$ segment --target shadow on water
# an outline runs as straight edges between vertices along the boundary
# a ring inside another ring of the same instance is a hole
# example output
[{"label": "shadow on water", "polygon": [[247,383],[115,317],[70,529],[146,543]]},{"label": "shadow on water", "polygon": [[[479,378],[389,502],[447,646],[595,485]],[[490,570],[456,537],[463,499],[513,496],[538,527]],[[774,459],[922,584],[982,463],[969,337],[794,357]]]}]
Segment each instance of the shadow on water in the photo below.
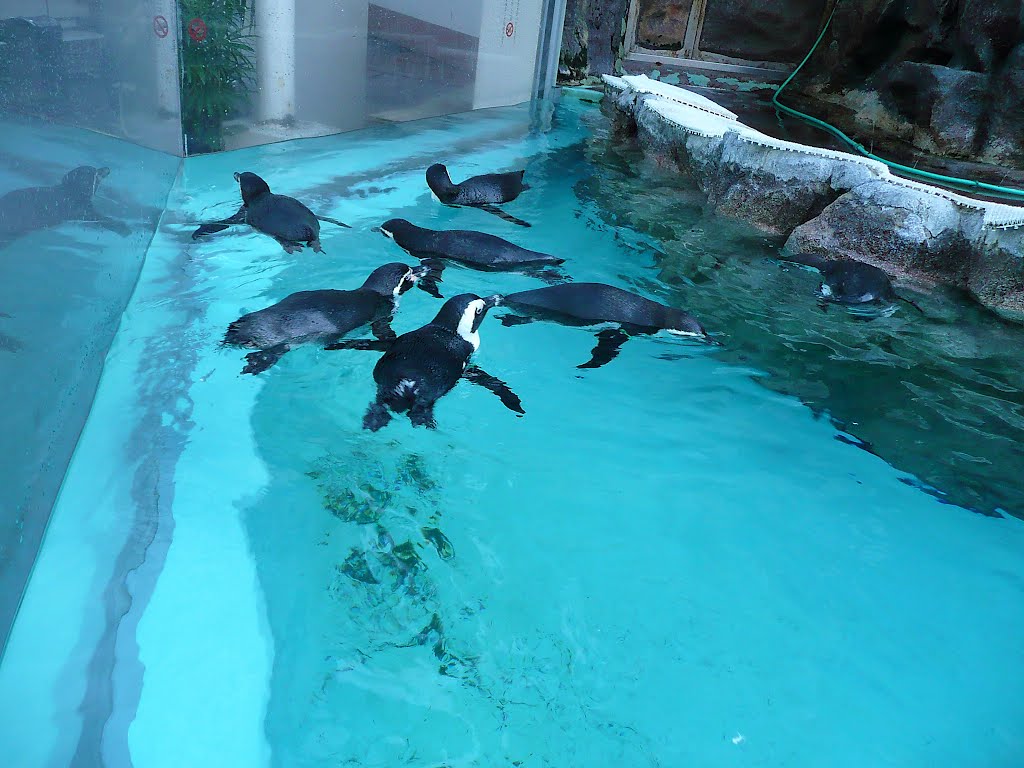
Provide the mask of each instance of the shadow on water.
[{"label": "shadow on water", "polygon": [[899,286],[900,292],[920,304],[923,314],[904,304],[881,311],[852,310],[835,305],[822,309],[815,300],[820,278],[812,271],[777,261],[782,242],[705,211],[702,195],[674,172],[655,167],[627,138],[610,136],[604,118],[595,116],[588,157],[595,174],[577,184],[576,194],[606,226],[634,231],[654,242],[659,279],[673,288],[675,303],[692,311],[722,343],[721,359],[759,369],[758,382],[773,390],[795,396],[862,446],[913,477],[907,480],[944,500],[987,514],[1006,512],[1024,518],[1024,486],[1018,473],[1024,464],[1024,328],[1004,321],[952,289],[923,286]]}]

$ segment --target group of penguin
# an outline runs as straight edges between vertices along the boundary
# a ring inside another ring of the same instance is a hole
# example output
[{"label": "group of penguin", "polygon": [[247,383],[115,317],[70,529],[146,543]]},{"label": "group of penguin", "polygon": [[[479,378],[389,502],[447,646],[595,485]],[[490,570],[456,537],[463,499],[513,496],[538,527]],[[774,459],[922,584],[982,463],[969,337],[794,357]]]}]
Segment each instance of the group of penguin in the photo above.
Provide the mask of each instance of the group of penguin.
[{"label": "group of penguin", "polygon": [[[607,284],[562,282],[533,290],[483,297],[469,292],[447,299],[432,322],[398,337],[390,326],[400,296],[415,286],[440,299],[439,283],[447,260],[485,271],[521,271],[551,282],[568,279],[558,268],[564,259],[521,247],[491,234],[466,230],[437,231],[419,227],[403,219],[391,219],[376,229],[421,262],[416,267],[393,261],[374,269],[361,286],[353,290],[322,289],[293,293],[276,304],[245,315],[228,325],[223,344],[250,349],[242,374],[264,372],[297,344],[318,343],[328,350],[353,349],[383,352],[372,373],[378,390],[363,419],[363,427],[374,432],[389,423],[393,413],[406,414],[414,426],[436,427],[434,405],[463,378],[489,390],[510,410],[524,415],[520,399],[504,382],[469,362],[480,345],[479,329],[488,311],[500,305],[519,312],[500,318],[506,326],[543,319],[577,327],[613,323],[618,327],[601,329],[590,359],[579,368],[597,368],[613,359],[630,336],[661,331],[707,339],[704,327],[690,314]],[[268,184],[253,172],[236,173],[243,204],[233,217],[200,225],[191,236],[196,240],[239,223],[274,237],[290,254],[307,246],[320,253],[320,221],[348,225],[316,214],[296,199],[272,193]],[[477,207],[525,227],[530,225],[497,207],[516,199],[529,186],[523,183],[524,171],[479,175],[454,185],[444,165],[434,164],[426,172],[427,186],[443,205]],[[374,338],[344,339],[351,331],[368,326]]]},{"label": "group of penguin", "polygon": [[[228,327],[225,344],[253,349],[242,373],[263,372],[295,345],[313,341],[331,349],[364,349],[384,352],[373,371],[378,393],[363,419],[366,429],[377,430],[391,420],[391,412],[407,413],[413,424],[435,427],[434,404],[464,378],[494,392],[507,407],[522,415],[522,404],[506,384],[468,362],[479,345],[479,328],[487,312],[500,304],[518,311],[500,318],[505,326],[541,319],[579,327],[613,323],[615,327],[600,330],[590,359],[579,368],[597,368],[613,359],[630,336],[664,331],[709,340],[703,326],[688,313],[602,283],[573,283],[558,269],[564,259],[523,248],[491,234],[466,230],[434,231],[400,219],[393,219],[376,228],[421,262],[415,268],[396,262],[379,267],[355,290],[317,290],[295,293],[270,307],[242,316]],[[124,224],[97,213],[92,202],[100,182],[110,174],[107,167],[80,166],[68,172],[57,185],[17,189],[0,196],[0,245],[35,230],[71,221],[92,222],[126,237],[130,230]],[[343,222],[317,215],[295,198],[273,193],[263,178],[249,172],[233,174],[241,189],[242,205],[231,218],[203,224],[191,235],[195,240],[243,223],[275,238],[289,254],[308,246],[321,253],[320,221],[347,227]],[[415,285],[440,299],[439,284],[446,261],[481,270],[525,272],[553,284],[533,290],[483,298],[471,293],[449,298],[433,321],[416,330],[398,337],[389,326],[400,296]],[[444,205],[476,207],[522,227],[531,225],[499,208],[529,189],[522,171],[479,175],[455,185],[444,165],[434,164],[426,172],[426,183],[435,197]],[[903,300],[921,309],[896,293],[886,272],[855,260],[834,260],[809,253],[782,257],[817,270],[822,274],[821,293],[823,300],[853,305]],[[374,339],[344,340],[347,333],[369,325]]]}]

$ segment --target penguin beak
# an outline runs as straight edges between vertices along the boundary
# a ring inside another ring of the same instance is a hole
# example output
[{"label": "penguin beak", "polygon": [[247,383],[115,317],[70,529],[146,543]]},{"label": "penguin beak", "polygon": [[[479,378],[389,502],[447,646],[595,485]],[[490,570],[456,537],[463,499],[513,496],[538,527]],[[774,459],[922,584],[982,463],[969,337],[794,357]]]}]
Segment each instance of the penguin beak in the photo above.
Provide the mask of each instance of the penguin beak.
[{"label": "penguin beak", "polygon": [[111,170],[107,167],[102,167],[98,169],[96,173],[97,177],[101,179],[107,177]]},{"label": "penguin beak", "polygon": [[490,296],[483,299],[485,306],[485,310],[491,309],[501,305],[503,298],[500,294],[496,294],[491,296]]},{"label": "penguin beak", "polygon": [[372,232],[381,233],[382,229],[379,227],[373,227],[369,230]]},{"label": "penguin beak", "polygon": [[233,177],[236,182],[240,180],[240,173],[238,172],[233,172]]},{"label": "penguin beak", "polygon": [[410,272],[414,280],[420,279],[428,275],[430,271],[429,267],[422,265],[413,268]]}]

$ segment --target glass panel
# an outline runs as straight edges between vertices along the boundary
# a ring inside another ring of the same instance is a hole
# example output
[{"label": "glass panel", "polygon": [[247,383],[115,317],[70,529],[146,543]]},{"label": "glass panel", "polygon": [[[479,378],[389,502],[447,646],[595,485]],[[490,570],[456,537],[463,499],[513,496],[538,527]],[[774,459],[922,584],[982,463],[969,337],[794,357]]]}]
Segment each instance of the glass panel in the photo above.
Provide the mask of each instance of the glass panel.
[{"label": "glass panel", "polygon": [[[2,648],[69,461],[86,418],[109,346],[138,276],[145,253],[181,160],[139,145],[177,152],[180,146],[176,43],[170,27],[163,38],[154,32],[152,4],[122,0],[101,3],[69,0],[5,0],[0,6],[0,136],[0,326],[0,454],[0,644]],[[173,18],[173,2],[163,12]]]},{"label": "glass panel", "polygon": [[178,97],[176,43],[172,25],[175,17],[173,0],[146,2],[139,0],[107,0],[104,4],[82,0],[6,0],[0,6],[0,113],[88,128],[152,148],[179,154],[181,145]]},{"label": "glass panel", "polygon": [[179,19],[183,68],[182,102],[186,150],[189,155],[304,137],[320,136],[363,127],[374,122],[406,120],[528,101],[532,94],[544,0],[380,0],[373,2],[354,0],[260,0],[181,0]]}]

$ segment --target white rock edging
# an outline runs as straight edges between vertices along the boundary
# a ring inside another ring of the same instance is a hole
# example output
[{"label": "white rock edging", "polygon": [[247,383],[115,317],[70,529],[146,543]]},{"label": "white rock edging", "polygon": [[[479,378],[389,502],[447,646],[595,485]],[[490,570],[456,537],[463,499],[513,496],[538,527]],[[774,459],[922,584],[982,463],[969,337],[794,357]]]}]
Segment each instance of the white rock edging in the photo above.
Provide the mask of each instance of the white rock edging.
[{"label": "white rock edging", "polygon": [[636,132],[645,149],[665,154],[681,171],[693,177],[715,211],[742,219],[770,233],[787,237],[785,249],[867,261],[963,287],[984,304],[1009,317],[1024,320],[1024,207],[980,201],[933,186],[895,176],[884,163],[857,155],[775,139],[741,123],[733,113],[701,95],[639,75],[619,78],[605,75],[606,103],[615,107],[611,116]]}]

